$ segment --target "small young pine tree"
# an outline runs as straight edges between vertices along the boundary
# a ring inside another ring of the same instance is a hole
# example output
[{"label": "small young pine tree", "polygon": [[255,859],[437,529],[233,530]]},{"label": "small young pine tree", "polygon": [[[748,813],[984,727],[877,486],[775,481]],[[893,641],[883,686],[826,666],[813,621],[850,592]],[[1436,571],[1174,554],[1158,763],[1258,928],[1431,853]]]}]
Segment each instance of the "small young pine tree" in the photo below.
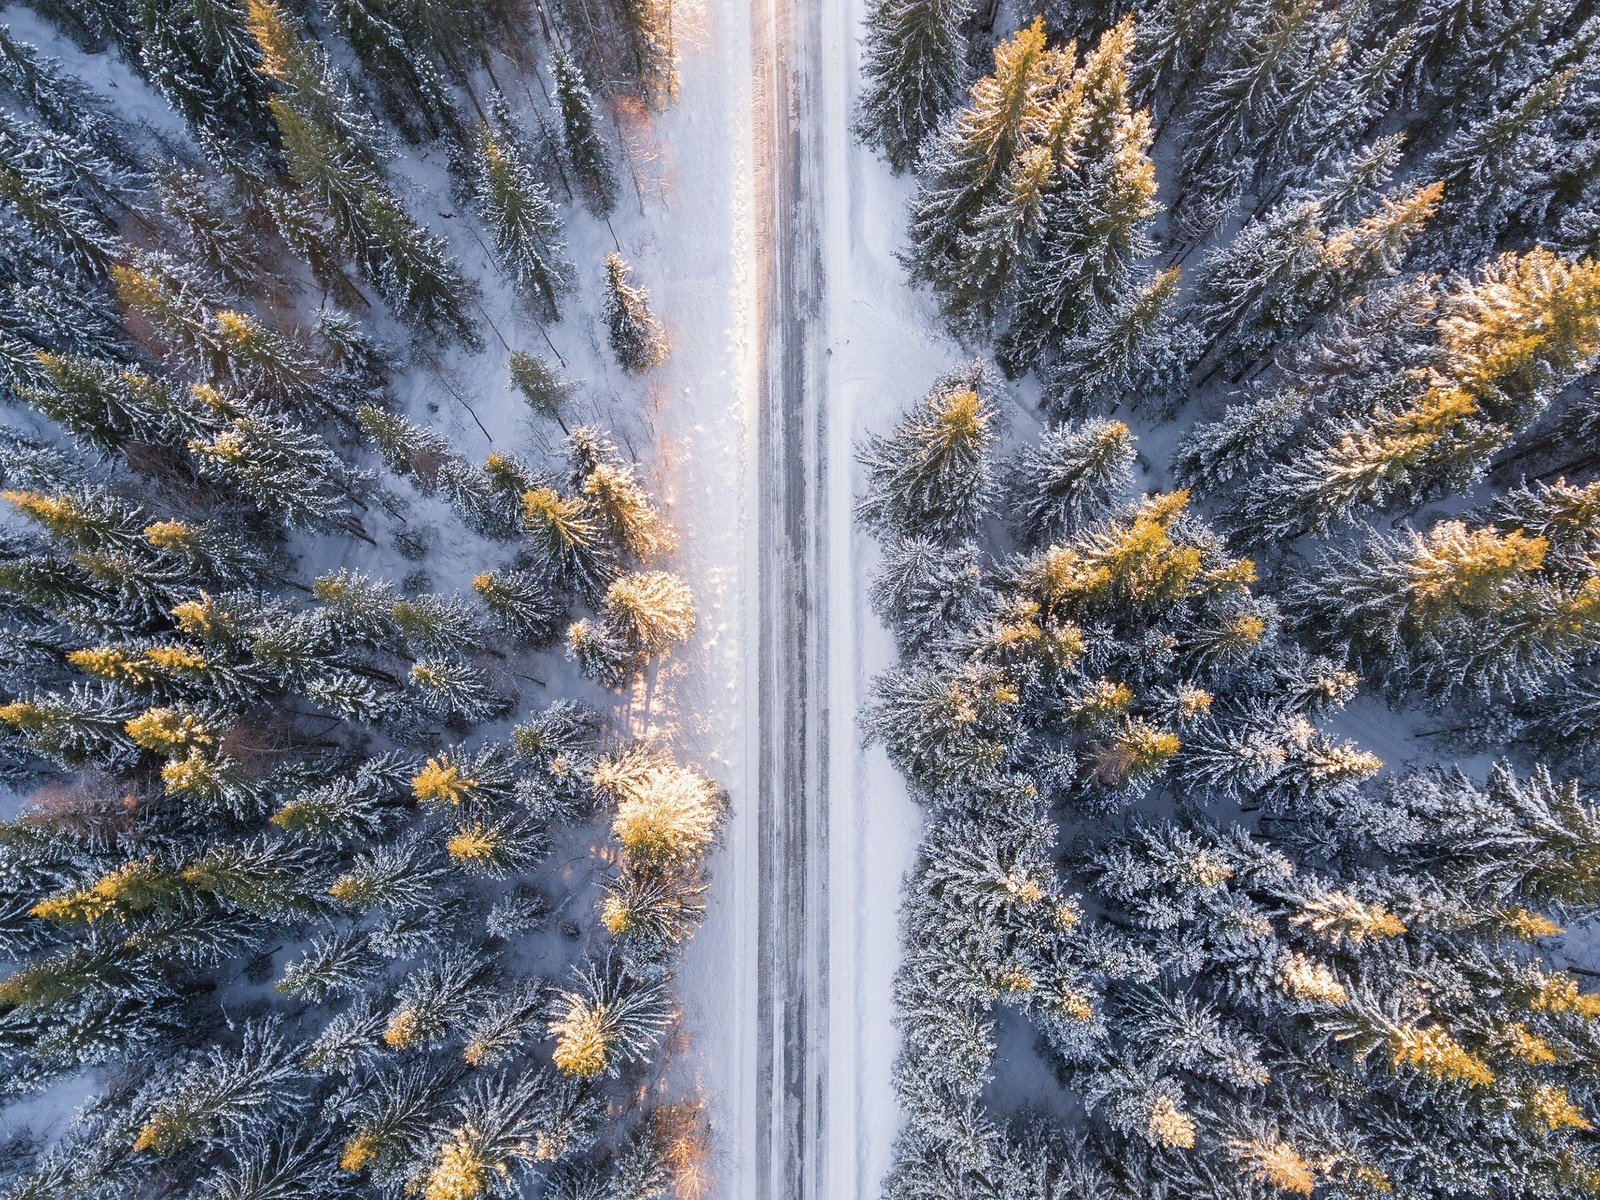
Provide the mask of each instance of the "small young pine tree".
[{"label": "small young pine tree", "polygon": [[568,433],[564,417],[569,402],[577,387],[541,356],[523,351],[512,351],[508,360],[508,369],[512,383],[522,395],[535,415],[555,421],[564,434]]},{"label": "small young pine tree", "polygon": [[665,332],[650,310],[648,292],[627,283],[632,269],[618,254],[608,253],[605,260],[607,288],[604,312],[611,348],[619,363],[629,373],[642,374],[665,361],[669,351]]}]

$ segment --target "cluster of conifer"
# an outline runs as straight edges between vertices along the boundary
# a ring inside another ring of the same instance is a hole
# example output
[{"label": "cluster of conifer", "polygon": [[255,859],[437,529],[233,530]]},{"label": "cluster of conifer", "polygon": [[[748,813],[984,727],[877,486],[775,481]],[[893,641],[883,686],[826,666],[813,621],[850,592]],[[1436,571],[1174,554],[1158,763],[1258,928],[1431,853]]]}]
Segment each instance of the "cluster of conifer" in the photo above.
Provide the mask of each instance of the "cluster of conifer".
[{"label": "cluster of conifer", "polygon": [[[867,725],[929,809],[929,827],[908,887],[898,1083],[908,1118],[890,1196],[1564,1197],[1600,1194],[1599,996],[1584,989],[1583,927],[1600,905],[1600,812],[1594,797],[1600,684],[1600,486],[1591,449],[1600,337],[1600,25],[1588,4],[1438,1],[1377,8],[1329,1],[1049,3],[1043,13],[961,0],[879,0],[870,10],[859,134],[917,177],[906,262],[958,337],[989,346],[1008,375],[1036,377],[1047,426],[1001,461],[1007,399],[981,363],[946,377],[889,433],[866,444],[860,516],[884,545],[875,602],[900,643],[901,664],[879,681]],[[994,1066],[1006,1009],[1023,1014],[1081,1120],[1008,1117]],[[1389,765],[1340,735],[1342,709],[1366,688],[1397,713],[1404,754]],[[1118,408],[1176,450],[1139,494],[1132,435]],[[1497,760],[1469,774],[1450,761],[1457,749]],[[991,45],[994,68],[962,91]]]},{"label": "cluster of conifer", "polygon": [[[551,22],[540,5],[199,0],[53,0],[37,6],[86,66],[82,75],[0,27],[0,400],[0,480],[10,515],[0,535],[0,772],[21,803],[0,827],[0,1103],[14,1106],[0,1183],[14,1200],[193,1195],[237,1200],[378,1195],[450,1200],[517,1194],[645,1200],[663,1195],[702,1139],[695,1108],[658,1104],[643,1086],[672,1021],[674,953],[703,915],[702,862],[725,809],[719,788],[661,747],[618,736],[594,707],[571,698],[529,705],[523,684],[561,648],[596,682],[624,687],[694,631],[689,588],[664,565],[674,538],[636,465],[599,429],[567,422],[578,386],[538,354],[511,352],[510,381],[565,436],[559,451],[495,452],[481,465],[401,410],[391,383],[396,361],[440,374],[441,355],[482,353],[478,287],[404,197],[393,169],[406,143],[444,149],[459,196],[531,323],[558,319],[572,286],[559,194],[607,215],[618,200],[613,142],[584,78],[631,46],[611,100],[670,97],[670,3],[564,4]],[[620,257],[608,256],[605,321],[619,365],[639,374],[665,358],[665,336]],[[90,80],[152,90],[182,119],[167,136],[126,122]],[[443,537],[486,558],[468,593],[433,592],[427,568]],[[68,1126],[36,1141],[27,1120],[41,1093],[85,1099]],[[548,89],[520,113],[491,83],[499,73]],[[381,575],[409,558],[423,567],[397,584]]]}]

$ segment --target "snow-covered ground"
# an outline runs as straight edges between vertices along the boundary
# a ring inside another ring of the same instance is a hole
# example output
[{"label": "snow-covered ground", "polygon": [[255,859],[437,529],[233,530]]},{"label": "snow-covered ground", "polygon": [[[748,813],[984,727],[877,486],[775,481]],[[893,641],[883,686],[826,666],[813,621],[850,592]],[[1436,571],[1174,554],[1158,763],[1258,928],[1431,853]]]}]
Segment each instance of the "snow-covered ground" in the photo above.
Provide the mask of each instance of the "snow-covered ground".
[{"label": "snow-covered ground", "polygon": [[878,556],[870,536],[851,525],[851,507],[859,485],[853,449],[868,432],[883,430],[945,370],[961,360],[959,349],[937,333],[926,297],[909,290],[895,252],[904,241],[904,212],[911,181],[893,177],[884,163],[847,134],[859,80],[857,60],[865,0],[834,0],[824,14],[820,124],[825,128],[823,254],[827,293],[829,511],[835,529],[830,541],[831,657],[829,708],[833,757],[830,845],[830,978],[826,1108],[829,1152],[824,1196],[875,1196],[888,1169],[899,1116],[890,1074],[899,1039],[892,1025],[891,983],[901,951],[898,912],[902,881],[914,858],[923,818],[880,749],[862,751],[857,716],[873,676],[893,663],[894,644],[868,606],[866,590]]}]

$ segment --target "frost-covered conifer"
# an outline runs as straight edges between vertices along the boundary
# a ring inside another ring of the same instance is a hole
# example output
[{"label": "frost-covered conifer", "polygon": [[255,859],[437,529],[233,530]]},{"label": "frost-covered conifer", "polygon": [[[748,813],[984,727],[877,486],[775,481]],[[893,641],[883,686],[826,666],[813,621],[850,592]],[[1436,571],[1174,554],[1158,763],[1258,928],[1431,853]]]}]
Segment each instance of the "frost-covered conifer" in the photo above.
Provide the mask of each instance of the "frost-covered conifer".
[{"label": "frost-covered conifer", "polygon": [[270,125],[266,109],[266,91],[260,73],[260,48],[247,29],[246,5],[238,0],[184,0],[176,5],[145,6],[139,11],[140,67],[168,101],[201,136],[221,139],[237,133],[260,139]]},{"label": "frost-covered conifer", "polygon": [[662,866],[696,861],[709,848],[725,812],[726,798],[712,781],[693,768],[682,766],[664,754],[642,746],[633,746],[598,760],[590,774],[593,787],[616,806],[611,830],[621,844],[626,862],[643,867]]},{"label": "frost-covered conifer", "polygon": [[924,648],[941,637],[972,624],[986,597],[981,554],[973,543],[961,543],[949,548],[928,537],[909,537],[890,540],[883,547],[883,559],[871,590],[873,609],[894,631],[903,650]]},{"label": "frost-covered conifer", "polygon": [[385,111],[413,141],[421,141],[424,135],[437,136],[457,125],[457,114],[438,72],[421,45],[413,45],[410,36],[414,15],[376,0],[329,0],[325,7],[330,25],[347,40],[371,78],[377,83]]},{"label": "frost-covered conifer", "polygon": [[[1487,695],[1514,689],[1537,689],[1542,680],[1563,669],[1574,653],[1591,649],[1586,615],[1597,594],[1591,580],[1569,590],[1546,581],[1541,571],[1548,544],[1519,530],[1471,529],[1460,521],[1448,520],[1435,524],[1425,535],[1412,530],[1396,535],[1371,534],[1357,551],[1329,551],[1322,561],[1328,582],[1336,581],[1343,595],[1332,627],[1365,669],[1399,687],[1413,686],[1438,696],[1459,688]],[[1300,591],[1309,601],[1319,589],[1308,582]]]},{"label": "frost-covered conifer", "polygon": [[241,415],[234,418],[211,437],[192,439],[188,444],[202,473],[230,485],[269,514],[277,515],[292,526],[343,531],[353,529],[355,501],[363,478],[348,468],[321,440],[285,418],[260,415]]},{"label": "frost-covered conifer", "polygon": [[972,0],[878,0],[868,13],[862,72],[867,84],[859,100],[856,131],[863,140],[882,151],[896,171],[916,166],[922,145],[954,105],[963,79],[965,43],[962,27],[972,12]]},{"label": "frost-covered conifer", "polygon": [[642,976],[662,969],[673,948],[686,939],[704,915],[706,884],[696,871],[681,869],[663,871],[643,870],[631,865],[607,881],[605,895],[600,906],[600,919],[619,946],[629,969]]},{"label": "frost-covered conifer", "polygon": [[1169,410],[1171,397],[1190,362],[1199,354],[1193,327],[1176,321],[1173,307],[1178,285],[1177,267],[1154,274],[1143,286],[1129,287],[1111,306],[1098,306],[1088,313],[1082,331],[1062,342],[1047,372],[1045,407],[1056,418],[1077,419],[1113,409],[1125,399],[1160,416]]},{"label": "frost-covered conifer", "polygon": [[170,1155],[190,1144],[213,1145],[263,1127],[293,1099],[293,1087],[303,1076],[292,1047],[262,1025],[247,1025],[237,1050],[216,1049],[160,1086],[161,1098],[150,1107],[131,1145],[136,1152],[158,1156]]},{"label": "frost-covered conifer", "polygon": [[512,136],[481,121],[473,141],[472,180],[475,200],[490,227],[499,261],[518,289],[534,301],[540,314],[549,319],[559,319],[559,295],[570,289],[572,268],[563,257],[561,218],[546,188],[537,177],[523,146]]},{"label": "frost-covered conifer", "polygon": [[577,65],[566,51],[558,45],[551,48],[550,69],[561,120],[562,144],[567,163],[582,185],[586,201],[596,213],[603,215],[612,212],[616,202],[617,179],[606,144],[600,133],[600,117],[596,103]]},{"label": "frost-covered conifer", "polygon": [[463,1053],[464,1060],[472,1067],[493,1066],[519,1055],[539,1034],[540,1017],[548,1007],[548,988],[544,980],[516,980],[502,990],[498,990],[481,1006],[469,1025]]},{"label": "frost-covered conifer", "polygon": [[971,535],[987,506],[991,486],[989,451],[999,435],[993,397],[997,385],[994,376],[980,361],[941,376],[920,403],[904,416],[891,434],[869,438],[858,456],[869,477],[867,487],[857,506],[858,518],[876,530],[904,535],[927,535],[944,541]]},{"label": "frost-covered conifer", "polygon": [[303,956],[288,963],[277,986],[279,990],[319,1004],[333,997],[357,993],[376,975],[381,962],[366,945],[364,936],[353,931],[341,931],[315,939]]},{"label": "frost-covered conifer", "polygon": [[962,248],[1002,193],[1034,125],[1049,126],[1061,81],[1071,68],[1070,58],[1047,48],[1042,21],[1037,21],[994,49],[994,73],[974,83],[969,101],[942,129],[934,142],[927,146],[918,190],[911,209],[912,274],[935,287],[943,297],[975,291],[974,298],[992,303],[999,298],[978,292],[973,273],[992,273],[995,263],[967,261]]},{"label": "frost-covered conifer", "polygon": [[1131,110],[1126,67],[1136,39],[1131,18],[1106,29],[1075,74],[1059,105],[1070,110],[1055,154],[1061,161],[1049,195],[1043,199],[1038,244],[1019,276],[1018,292],[1004,339],[1004,356],[1017,367],[1060,361],[1056,343],[1084,333],[1094,312],[1125,306],[1133,291],[1132,263],[1150,253],[1149,224],[1157,212],[1155,171],[1147,153],[1151,136],[1148,113]]},{"label": "frost-covered conifer", "polygon": [[622,1066],[645,1059],[665,1031],[669,1016],[665,991],[659,983],[643,981],[629,974],[616,958],[574,968],[571,987],[553,998],[550,1031],[555,1038],[554,1063],[559,1072],[574,1079],[591,1079],[616,1074]]},{"label": "frost-covered conifer", "polygon": [[648,291],[628,283],[632,268],[616,253],[607,253],[605,261],[607,288],[604,313],[611,348],[619,364],[630,374],[642,374],[665,361],[669,352],[665,331],[650,309]]},{"label": "frost-covered conifer", "polygon": [[467,1021],[481,992],[489,964],[470,950],[452,950],[421,966],[408,975],[397,991],[384,1028],[383,1041],[389,1048],[397,1050],[463,1040]]},{"label": "frost-covered conifer", "polygon": [[669,572],[649,571],[621,575],[607,590],[603,604],[606,619],[628,645],[653,657],[687,641],[695,627],[695,609],[689,588],[680,577]]},{"label": "frost-covered conifer", "polygon": [[511,380],[535,414],[556,421],[565,434],[564,413],[576,387],[542,357],[525,351],[513,351],[508,360],[508,368]]},{"label": "frost-covered conifer", "polygon": [[1086,522],[1102,516],[1131,482],[1134,451],[1132,435],[1124,422],[1104,420],[1049,428],[1035,446],[1025,447],[1008,463],[1005,482],[1005,504],[1024,543],[1036,547],[1069,534]]},{"label": "frost-covered conifer", "polygon": [[540,573],[526,570],[483,571],[472,578],[472,586],[495,621],[508,631],[519,644],[533,648],[553,640],[568,612],[568,603]]}]

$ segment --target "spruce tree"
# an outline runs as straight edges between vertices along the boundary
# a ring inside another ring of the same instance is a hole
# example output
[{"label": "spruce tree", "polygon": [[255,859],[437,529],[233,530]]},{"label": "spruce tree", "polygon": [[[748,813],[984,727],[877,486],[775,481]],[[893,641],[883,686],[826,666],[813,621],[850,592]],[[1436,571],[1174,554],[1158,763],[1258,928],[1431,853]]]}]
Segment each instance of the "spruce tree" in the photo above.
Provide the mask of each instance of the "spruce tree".
[{"label": "spruce tree", "polygon": [[868,14],[862,72],[867,84],[861,95],[855,129],[864,142],[881,150],[895,171],[916,167],[923,144],[958,100],[965,46],[962,28],[974,9],[971,0],[875,0]]},{"label": "spruce tree", "polygon": [[650,310],[648,292],[628,283],[632,268],[616,253],[608,253],[605,260],[607,287],[604,313],[612,352],[621,366],[630,374],[642,374],[665,361],[669,351],[665,331]]},{"label": "spruce tree", "polygon": [[974,83],[968,105],[957,112],[928,150],[917,193],[912,203],[910,267],[914,276],[934,287],[948,313],[954,318],[978,305],[996,306],[1000,299],[989,280],[1003,282],[1010,262],[974,261],[964,249],[985,220],[994,229],[1007,185],[1023,181],[1017,166],[1036,129],[1046,140],[1036,148],[1049,158],[1033,163],[1034,172],[1054,165],[1054,139],[1069,134],[1076,115],[1076,95],[1060,96],[1064,79],[1070,74],[1072,53],[1047,49],[1042,21],[1036,21],[994,50],[994,74]]},{"label": "spruce tree", "polygon": [[599,131],[600,119],[596,103],[577,65],[562,47],[556,46],[551,51],[550,66],[556,101],[561,117],[562,144],[567,164],[582,185],[586,203],[598,214],[607,215],[615,208],[617,180],[607,147]]},{"label": "spruce tree", "polygon": [[945,541],[971,535],[987,506],[991,486],[989,450],[999,435],[993,397],[997,382],[980,361],[941,376],[920,403],[904,416],[891,434],[871,438],[858,453],[869,482],[857,506],[857,517],[874,529],[904,535],[926,535]]},{"label": "spruce tree", "polygon": [[508,369],[512,383],[522,395],[535,415],[555,421],[564,433],[568,432],[564,415],[576,386],[541,356],[524,351],[512,351],[508,359]]},{"label": "spruce tree", "polygon": [[497,257],[518,290],[534,301],[540,314],[547,319],[560,319],[558,296],[571,288],[571,266],[562,258],[561,219],[552,199],[536,175],[525,151],[515,138],[480,121],[473,143],[472,180],[475,200],[493,232]]},{"label": "spruce tree", "polygon": [[1132,480],[1133,439],[1127,425],[1119,421],[1093,421],[1074,426],[1058,426],[1044,432],[1037,446],[1024,448],[1008,464],[1004,495],[1015,527],[1026,545],[1037,546],[1075,532],[1078,527],[1103,515]]}]

